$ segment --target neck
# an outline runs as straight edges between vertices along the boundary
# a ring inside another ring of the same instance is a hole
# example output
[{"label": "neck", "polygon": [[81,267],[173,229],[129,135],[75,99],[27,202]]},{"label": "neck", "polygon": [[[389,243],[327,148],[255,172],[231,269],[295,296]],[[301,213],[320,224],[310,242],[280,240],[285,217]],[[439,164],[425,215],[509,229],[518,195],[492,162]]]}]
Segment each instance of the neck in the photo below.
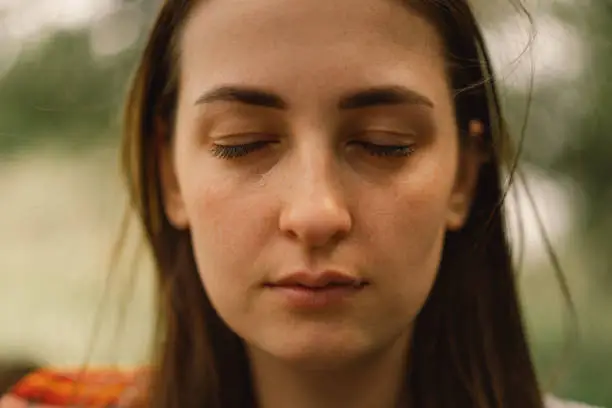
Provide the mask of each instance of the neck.
[{"label": "neck", "polygon": [[338,365],[332,369],[328,368],[305,368],[301,365],[279,361],[265,352],[249,349],[254,386],[259,408],[335,408],[339,407],[354,408],[408,408],[408,396],[406,390],[406,383],[408,340],[402,336],[391,348],[355,362]]}]

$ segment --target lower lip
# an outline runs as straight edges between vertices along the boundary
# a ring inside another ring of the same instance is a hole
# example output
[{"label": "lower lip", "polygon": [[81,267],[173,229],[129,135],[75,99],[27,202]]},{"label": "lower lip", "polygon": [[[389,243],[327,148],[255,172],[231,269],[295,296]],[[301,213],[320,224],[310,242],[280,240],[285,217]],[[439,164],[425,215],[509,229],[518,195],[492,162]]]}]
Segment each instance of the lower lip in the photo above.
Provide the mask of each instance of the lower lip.
[{"label": "lower lip", "polygon": [[268,286],[273,292],[283,297],[283,300],[293,307],[314,309],[327,307],[344,302],[364,290],[365,286],[356,287],[352,286],[330,286],[322,288],[310,288],[297,285],[295,286]]}]

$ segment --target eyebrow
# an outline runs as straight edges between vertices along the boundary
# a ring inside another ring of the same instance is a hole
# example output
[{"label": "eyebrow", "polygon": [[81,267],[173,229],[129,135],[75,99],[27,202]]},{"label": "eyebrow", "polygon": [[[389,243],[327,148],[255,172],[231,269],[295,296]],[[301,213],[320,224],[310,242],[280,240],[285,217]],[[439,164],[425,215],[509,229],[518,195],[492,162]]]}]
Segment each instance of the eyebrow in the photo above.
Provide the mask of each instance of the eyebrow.
[{"label": "eyebrow", "polygon": [[[342,96],[337,105],[339,110],[350,110],[381,106],[398,105],[406,104],[411,105],[418,105],[433,108],[434,104],[429,98],[416,91],[406,87],[397,85],[371,87]],[[233,102],[248,105],[283,110],[289,110],[290,104],[278,95],[272,92],[256,88],[241,86],[220,86],[204,93],[196,100],[195,105],[219,102]]]}]

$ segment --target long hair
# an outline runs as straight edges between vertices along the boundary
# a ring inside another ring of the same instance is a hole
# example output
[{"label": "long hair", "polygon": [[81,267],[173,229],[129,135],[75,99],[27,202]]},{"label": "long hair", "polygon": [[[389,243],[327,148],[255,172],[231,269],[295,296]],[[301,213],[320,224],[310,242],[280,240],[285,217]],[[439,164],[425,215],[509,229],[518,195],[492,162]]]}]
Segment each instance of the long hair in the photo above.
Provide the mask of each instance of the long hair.
[{"label": "long hair", "polygon": [[[401,0],[410,8],[424,14],[438,29],[445,43],[450,81],[453,88],[460,141],[465,143],[470,119],[479,119],[484,125],[483,146],[489,158],[481,169],[472,210],[463,229],[447,233],[438,275],[427,301],[416,321],[406,386],[415,406],[427,408],[541,408],[543,403],[528,347],[517,294],[510,250],[504,225],[502,173],[507,162],[509,138],[503,121],[494,78],[482,35],[467,0]],[[172,408],[242,408],[255,406],[248,362],[242,341],[219,318],[204,291],[193,256],[190,238],[187,232],[175,229],[166,218],[162,204],[159,168],[160,148],[171,140],[178,93],[179,36],[191,11],[200,0],[167,0],[162,6],[137,69],[127,101],[123,147],[123,168],[133,208],[138,215],[154,257],[158,288],[158,348],[147,399],[147,407]]]}]

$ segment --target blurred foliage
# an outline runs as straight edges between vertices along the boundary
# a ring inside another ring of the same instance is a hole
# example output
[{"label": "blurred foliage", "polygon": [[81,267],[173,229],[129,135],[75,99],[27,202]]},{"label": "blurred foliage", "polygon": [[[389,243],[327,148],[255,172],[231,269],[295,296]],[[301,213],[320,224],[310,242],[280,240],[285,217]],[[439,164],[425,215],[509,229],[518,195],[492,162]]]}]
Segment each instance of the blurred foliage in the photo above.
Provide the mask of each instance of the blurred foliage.
[{"label": "blurred foliage", "polygon": [[[553,3],[553,14],[586,39],[587,46],[585,71],[575,83],[557,83],[542,85],[538,82],[538,72],[535,73],[534,92],[529,94],[515,90],[505,90],[506,116],[517,139],[522,138],[523,148],[521,160],[533,164],[556,177],[567,177],[580,187],[584,201],[579,225],[582,229],[581,233],[589,242],[584,249],[600,261],[595,265],[590,265],[592,274],[598,276],[597,280],[606,284],[599,287],[605,290],[612,284],[612,214],[608,209],[612,202],[612,184],[609,180],[612,169],[612,80],[609,74],[612,70],[612,0],[592,0],[588,8],[576,4],[585,2],[558,1]],[[525,133],[521,131],[526,118],[528,123]],[[536,23],[535,36],[540,34]],[[559,126],[563,127],[561,134],[557,134]],[[582,92],[575,98],[575,92]],[[528,51],[523,57],[528,57]]]},{"label": "blurred foliage", "polygon": [[[596,253],[606,256],[601,272],[608,274],[606,283],[612,284],[612,254],[610,250],[612,237],[612,215],[609,210],[612,199],[612,184],[609,179],[612,172],[612,80],[610,73],[612,69],[612,2],[605,0],[599,0],[585,11],[586,18],[578,24],[580,29],[588,33],[587,37],[591,46],[591,60],[586,73],[590,93],[584,96],[584,103],[589,106],[589,112],[573,125],[576,135],[571,146],[565,150],[551,166],[559,171],[571,175],[577,180],[587,197],[584,225],[587,235],[593,238],[591,241]],[[572,20],[572,11],[560,5],[558,11]],[[560,92],[564,89],[557,89],[551,94],[551,98]]]},{"label": "blurred foliage", "polygon": [[110,142],[116,142],[118,118],[125,90],[136,59],[135,49],[131,49],[112,58],[97,59],[91,54],[88,31],[66,31],[57,33],[37,47],[27,50],[16,65],[0,82],[0,152],[6,154],[18,151],[32,145],[59,144],[69,148],[100,142],[100,138],[113,138]]}]

